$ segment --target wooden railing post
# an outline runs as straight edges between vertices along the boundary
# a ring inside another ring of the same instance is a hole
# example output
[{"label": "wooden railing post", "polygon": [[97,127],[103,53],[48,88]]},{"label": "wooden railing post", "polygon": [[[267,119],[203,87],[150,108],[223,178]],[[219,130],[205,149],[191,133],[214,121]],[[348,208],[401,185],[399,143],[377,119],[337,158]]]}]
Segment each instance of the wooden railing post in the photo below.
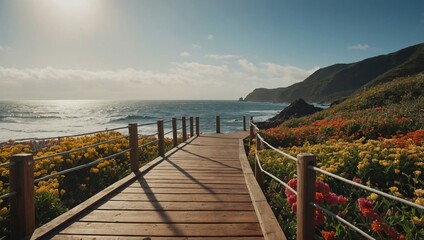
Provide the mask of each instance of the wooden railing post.
[{"label": "wooden railing post", "polygon": [[172,118],[172,123],[173,139],[173,145],[175,148],[178,144],[177,139],[178,136],[177,135],[177,120],[176,118]]},{"label": "wooden railing post", "polygon": [[305,240],[314,239],[315,219],[315,207],[309,204],[315,201],[315,196],[316,188],[315,184],[316,178],[316,172],[308,168],[308,166],[314,166],[316,161],[316,157],[309,153],[302,153],[297,156],[298,161],[297,162],[297,240]]},{"label": "wooden railing post", "polygon": [[130,157],[131,171],[134,172],[138,172],[140,167],[139,157],[138,138],[138,127],[137,123],[131,123],[128,125],[129,133],[129,147],[131,148],[130,153]]},{"label": "wooden railing post", "polygon": [[[263,187],[263,177],[262,172],[260,168],[256,158],[255,159],[255,176],[257,181],[261,188]],[[257,135],[256,137],[256,148],[258,151],[263,149],[263,145],[262,145],[261,141]]]},{"label": "wooden railing post", "polygon": [[196,136],[199,136],[200,132],[200,128],[199,124],[200,120],[199,122],[199,117],[196,117],[195,121],[196,119]]},{"label": "wooden railing post", "polygon": [[194,121],[193,117],[190,117],[190,137],[193,137],[194,135],[194,124],[193,119]]},{"label": "wooden railing post", "polygon": [[9,180],[10,182],[10,192],[16,192],[16,194],[10,198],[11,231],[11,239],[25,239],[31,236],[35,229],[35,206],[34,183],[34,162],[32,154],[17,154],[12,156],[11,161]]},{"label": "wooden railing post", "polygon": [[187,133],[186,122],[186,118],[184,117],[182,117],[182,129],[183,141],[186,141],[187,139]]},{"label": "wooden railing post", "polygon": [[220,133],[221,132],[220,129],[220,116],[216,116],[216,133]]},{"label": "wooden railing post", "polygon": [[246,116],[243,116],[243,131],[246,131]]},{"label": "wooden railing post", "polygon": [[165,155],[164,138],[164,125],[163,120],[159,120],[158,122],[157,120],[158,137],[158,150],[159,156],[164,157]]},{"label": "wooden railing post", "polygon": [[249,141],[249,146],[251,146],[253,141],[254,135],[254,128],[252,124],[253,117],[250,117],[250,121],[249,124],[250,128]]}]

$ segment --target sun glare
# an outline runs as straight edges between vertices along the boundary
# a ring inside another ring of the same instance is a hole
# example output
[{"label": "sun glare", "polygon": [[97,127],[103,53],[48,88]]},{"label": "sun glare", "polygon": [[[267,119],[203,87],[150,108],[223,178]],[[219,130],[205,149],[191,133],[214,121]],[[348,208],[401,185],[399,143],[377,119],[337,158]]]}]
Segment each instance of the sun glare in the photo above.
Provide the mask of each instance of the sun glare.
[{"label": "sun glare", "polygon": [[88,8],[92,7],[94,1],[92,0],[52,0],[52,2],[65,11],[77,11],[84,10]]}]

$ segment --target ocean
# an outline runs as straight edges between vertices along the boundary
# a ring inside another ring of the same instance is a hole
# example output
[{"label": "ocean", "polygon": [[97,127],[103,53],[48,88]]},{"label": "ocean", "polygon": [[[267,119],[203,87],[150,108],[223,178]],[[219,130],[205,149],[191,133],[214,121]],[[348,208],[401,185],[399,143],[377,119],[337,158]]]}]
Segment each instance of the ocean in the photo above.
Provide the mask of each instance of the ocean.
[{"label": "ocean", "polygon": [[[6,141],[10,139],[37,138],[52,137],[77,134],[126,126],[129,123],[147,123],[154,122],[160,119],[169,120],[173,117],[180,118],[184,116],[200,117],[200,132],[215,132],[215,116],[219,115],[221,119],[221,132],[229,132],[242,130],[242,116],[252,117],[257,121],[265,120],[279,113],[288,104],[280,103],[257,103],[253,102],[192,100],[188,101],[183,100],[171,101],[129,101],[87,100],[33,100],[29,101],[0,101],[0,142]],[[151,134],[157,131],[155,125],[140,127],[140,134]],[[171,130],[171,123],[165,123],[165,131]],[[180,120],[177,127],[181,126]],[[187,127],[189,123],[187,118]]]}]

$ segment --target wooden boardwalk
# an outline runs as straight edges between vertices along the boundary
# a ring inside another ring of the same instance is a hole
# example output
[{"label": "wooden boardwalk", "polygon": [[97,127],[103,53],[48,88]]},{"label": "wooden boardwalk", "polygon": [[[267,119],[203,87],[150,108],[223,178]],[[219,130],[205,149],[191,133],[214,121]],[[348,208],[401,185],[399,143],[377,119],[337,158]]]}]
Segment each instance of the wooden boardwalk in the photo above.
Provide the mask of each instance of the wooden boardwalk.
[{"label": "wooden boardwalk", "polygon": [[246,132],[227,134],[209,134],[190,139],[168,154],[165,158],[157,159],[140,169],[140,174],[133,174],[109,187],[99,194],[35,231],[32,238],[75,239],[230,239],[286,239],[283,234],[254,178],[245,156],[240,138],[247,136]]}]

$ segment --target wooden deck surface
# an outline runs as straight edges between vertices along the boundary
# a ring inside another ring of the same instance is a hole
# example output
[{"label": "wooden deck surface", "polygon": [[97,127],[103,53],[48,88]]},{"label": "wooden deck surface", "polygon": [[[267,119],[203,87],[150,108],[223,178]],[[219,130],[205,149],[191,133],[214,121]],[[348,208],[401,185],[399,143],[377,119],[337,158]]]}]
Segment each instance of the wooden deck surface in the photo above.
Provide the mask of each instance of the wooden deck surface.
[{"label": "wooden deck surface", "polygon": [[[246,136],[247,132],[228,134],[211,134],[199,136],[161,160],[155,165],[125,183],[120,187],[92,204],[75,216],[70,217],[60,226],[55,226],[54,231],[42,231],[48,233],[47,237],[55,239],[236,239],[265,239],[281,239],[280,228],[269,232],[263,222],[264,217],[257,214],[269,214],[269,210],[261,213],[261,207],[254,203],[259,201],[251,198],[261,193],[252,193],[252,186],[248,186],[245,169],[247,162],[240,162],[240,139]],[[266,216],[274,222],[270,225],[275,228],[276,221],[272,216]],[[36,238],[43,238],[47,236],[35,234]]]}]

